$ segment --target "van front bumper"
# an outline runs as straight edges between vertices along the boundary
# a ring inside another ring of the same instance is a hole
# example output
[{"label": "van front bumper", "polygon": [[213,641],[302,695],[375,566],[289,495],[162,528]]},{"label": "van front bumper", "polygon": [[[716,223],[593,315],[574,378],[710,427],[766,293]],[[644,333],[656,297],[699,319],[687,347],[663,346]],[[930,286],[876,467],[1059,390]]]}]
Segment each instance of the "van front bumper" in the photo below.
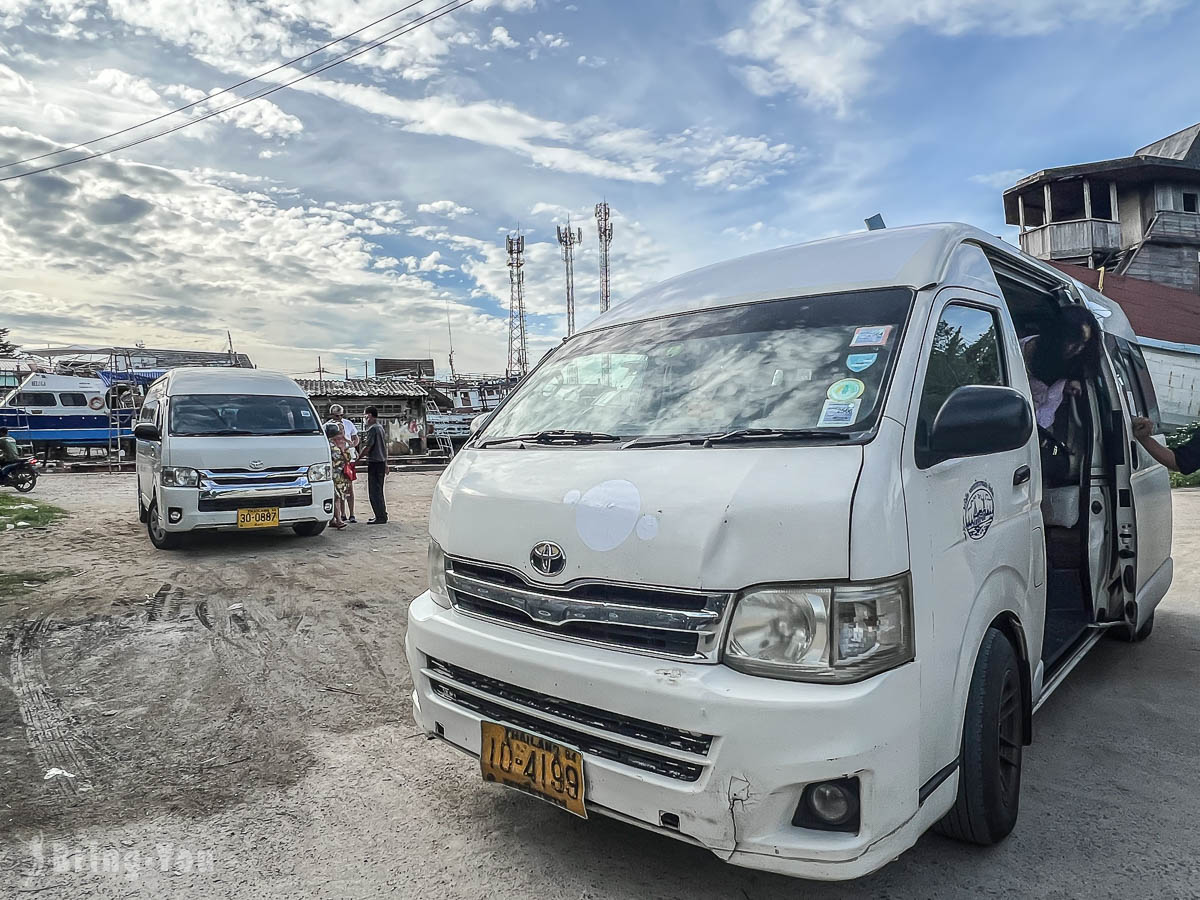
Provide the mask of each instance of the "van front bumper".
[{"label": "van front bumper", "polygon": [[[287,527],[308,522],[327,522],[332,520],[333,481],[307,483],[310,493],[302,495],[309,502],[304,505],[286,506],[268,496],[240,498],[228,504],[236,508],[213,510],[201,510],[200,490],[194,487],[174,487],[162,485],[157,486],[157,499],[165,529],[170,532],[184,532],[196,530],[214,530],[237,529],[238,508],[279,507],[279,527]],[[168,514],[173,508],[180,511],[179,521],[171,522]]]},{"label": "van front bumper", "polygon": [[[957,785],[956,774],[945,780],[923,803],[919,802],[919,670],[917,662],[854,685],[815,685],[748,676],[721,665],[690,664],[548,638],[441,608],[425,593],[411,603],[406,649],[414,680],[414,716],[420,728],[477,757],[481,748],[481,715],[447,697],[445,675],[429,665],[431,658],[488,679],[633,719],[714,738],[701,759],[701,775],[691,782],[584,752],[587,808],[705,847],[734,864],[800,877],[835,880],[859,877],[881,867],[908,848],[946,810]],[[861,822],[856,835],[792,826],[805,785],[850,776],[860,778]],[[525,707],[522,712],[546,720],[552,716]],[[629,743],[632,739],[611,731],[607,739]]]}]

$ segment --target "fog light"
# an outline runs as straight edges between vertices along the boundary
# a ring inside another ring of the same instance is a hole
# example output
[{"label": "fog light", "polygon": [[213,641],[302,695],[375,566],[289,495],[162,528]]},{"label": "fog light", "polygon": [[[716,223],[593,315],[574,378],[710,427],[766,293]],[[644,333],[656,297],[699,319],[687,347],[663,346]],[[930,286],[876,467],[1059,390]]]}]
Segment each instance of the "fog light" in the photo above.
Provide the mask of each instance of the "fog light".
[{"label": "fog light", "polygon": [[175,524],[181,521],[182,517],[182,508],[168,508],[168,519],[170,523]]},{"label": "fog light", "polygon": [[324,500],[324,513],[332,513],[333,509],[333,500]]},{"label": "fog light", "polygon": [[807,785],[791,822],[795,826],[819,830],[852,833],[858,832],[860,825],[860,787],[858,778],[845,778]]}]

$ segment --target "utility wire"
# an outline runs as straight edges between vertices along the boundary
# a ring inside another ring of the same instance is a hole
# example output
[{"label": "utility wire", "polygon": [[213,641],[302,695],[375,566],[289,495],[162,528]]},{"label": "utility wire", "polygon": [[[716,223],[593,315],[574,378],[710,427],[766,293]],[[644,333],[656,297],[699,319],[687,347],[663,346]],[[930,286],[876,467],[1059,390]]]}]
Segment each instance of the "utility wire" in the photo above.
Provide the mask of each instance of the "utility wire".
[{"label": "utility wire", "polygon": [[415,0],[407,5],[356,30],[316,48],[310,52],[195,101],[129,127],[106,135],[38,155],[6,163],[0,164],[0,170],[23,164],[33,162],[113,138],[185,111],[241,87],[296,64],[355,36],[424,2],[424,0]]},{"label": "utility wire", "polygon": [[151,135],[104,150],[85,155],[78,158],[0,178],[0,183],[60,169],[133,147],[167,135],[233,110],[337,66],[447,15],[469,4],[475,0],[452,0],[369,42],[356,50],[289,81],[261,91],[237,102]]}]

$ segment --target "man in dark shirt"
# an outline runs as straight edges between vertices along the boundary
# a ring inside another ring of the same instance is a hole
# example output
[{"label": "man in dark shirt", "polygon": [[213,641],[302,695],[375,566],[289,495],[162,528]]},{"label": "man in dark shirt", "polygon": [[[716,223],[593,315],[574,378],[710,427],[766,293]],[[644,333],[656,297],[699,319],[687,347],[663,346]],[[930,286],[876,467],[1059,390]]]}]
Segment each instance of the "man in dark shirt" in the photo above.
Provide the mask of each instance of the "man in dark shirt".
[{"label": "man in dark shirt", "polygon": [[1149,419],[1136,417],[1132,420],[1134,436],[1147,452],[1157,461],[1171,470],[1185,474],[1191,474],[1200,469],[1200,430],[1188,442],[1173,450],[1158,442],[1153,436],[1153,424]]},{"label": "man in dark shirt", "polygon": [[359,448],[360,458],[366,458],[368,470],[368,485],[369,499],[375,516],[367,524],[385,524],[388,520],[384,491],[384,481],[387,471],[387,458],[386,435],[382,426],[378,420],[378,409],[372,406],[366,409],[366,427]]},{"label": "man in dark shirt", "polygon": [[8,473],[21,459],[15,440],[9,436],[7,427],[0,426],[0,477],[6,477]]}]

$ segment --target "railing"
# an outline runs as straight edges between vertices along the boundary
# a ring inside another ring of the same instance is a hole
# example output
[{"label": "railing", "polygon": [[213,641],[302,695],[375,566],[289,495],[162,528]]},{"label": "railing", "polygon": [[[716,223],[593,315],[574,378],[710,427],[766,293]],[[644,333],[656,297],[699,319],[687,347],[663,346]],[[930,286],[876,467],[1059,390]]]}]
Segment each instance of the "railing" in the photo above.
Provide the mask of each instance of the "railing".
[{"label": "railing", "polygon": [[1068,258],[1091,255],[1094,251],[1109,251],[1119,249],[1121,245],[1121,228],[1118,222],[1095,219],[1080,219],[1052,223],[1028,229],[1020,234],[1021,248],[1029,254],[1042,259]]}]

